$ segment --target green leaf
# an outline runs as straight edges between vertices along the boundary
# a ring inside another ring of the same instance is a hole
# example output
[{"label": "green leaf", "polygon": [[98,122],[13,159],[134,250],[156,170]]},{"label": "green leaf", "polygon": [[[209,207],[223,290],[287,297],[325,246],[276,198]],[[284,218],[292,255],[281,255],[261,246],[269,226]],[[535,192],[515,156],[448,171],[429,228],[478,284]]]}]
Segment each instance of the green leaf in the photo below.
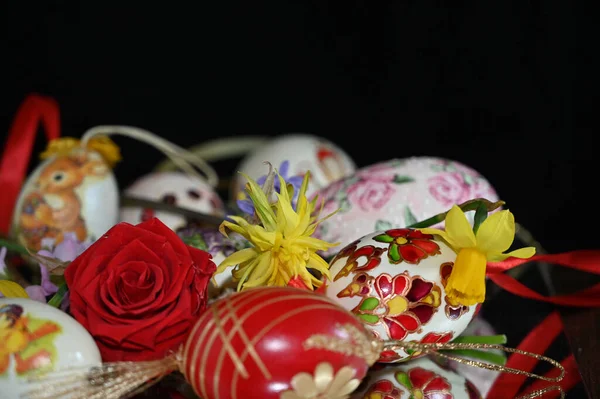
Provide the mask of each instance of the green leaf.
[{"label": "green leaf", "polygon": [[64,284],[61,284],[58,290],[52,298],[48,301],[48,305],[58,308],[60,307],[65,296],[68,291],[68,288],[66,283],[62,283]]},{"label": "green leaf", "polygon": [[393,228],[393,226],[391,222],[383,220],[377,220],[375,224],[374,232],[375,231],[383,231],[388,230]]},{"label": "green leaf", "polygon": [[488,212],[486,206],[482,203],[480,203],[476,210],[474,218],[474,221],[473,230],[476,234],[481,224],[486,220],[488,216]]},{"label": "green leaf", "polygon": [[404,213],[405,225],[412,225],[417,223],[418,221],[415,216],[412,212],[409,206],[406,206],[405,209]]},{"label": "green leaf", "polygon": [[413,182],[415,181],[412,177],[399,175],[394,175],[392,182],[396,184],[401,184]]},{"label": "green leaf", "polygon": [[379,301],[378,299],[373,297],[369,297],[364,300],[360,306],[360,310],[368,310],[370,311],[374,309],[379,305]]},{"label": "green leaf", "polygon": [[18,253],[24,255],[29,255],[29,251],[23,246],[13,241],[11,241],[6,239],[0,238],[0,247],[4,247],[9,251],[17,252]]},{"label": "green leaf", "polygon": [[466,349],[464,350],[449,350],[439,351],[451,356],[461,357],[465,357],[476,360],[480,360],[489,363],[499,365],[506,365],[506,356],[503,354],[496,353],[483,350]]},{"label": "green leaf", "polygon": [[397,382],[399,383],[410,391],[414,388],[413,387],[407,373],[403,372],[396,372],[394,376]]},{"label": "green leaf", "polygon": [[397,244],[391,244],[388,251],[388,255],[391,260],[395,262],[399,262],[401,258],[399,251],[399,248]]},{"label": "green leaf", "polygon": [[480,344],[486,344],[503,345],[507,343],[507,339],[506,335],[492,335],[490,336],[460,336],[453,340],[452,339],[452,343],[459,343]]},{"label": "green leaf", "polygon": [[374,237],[373,236],[373,240],[378,242],[385,243],[390,243],[394,241],[394,238],[387,234],[381,234]]},{"label": "green leaf", "polygon": [[379,322],[379,318],[377,315],[367,314],[359,314],[358,317],[370,324],[375,324]]},{"label": "green leaf", "polygon": [[204,239],[200,234],[196,233],[191,236],[182,238],[182,241],[187,245],[206,251],[208,251],[208,247]]}]

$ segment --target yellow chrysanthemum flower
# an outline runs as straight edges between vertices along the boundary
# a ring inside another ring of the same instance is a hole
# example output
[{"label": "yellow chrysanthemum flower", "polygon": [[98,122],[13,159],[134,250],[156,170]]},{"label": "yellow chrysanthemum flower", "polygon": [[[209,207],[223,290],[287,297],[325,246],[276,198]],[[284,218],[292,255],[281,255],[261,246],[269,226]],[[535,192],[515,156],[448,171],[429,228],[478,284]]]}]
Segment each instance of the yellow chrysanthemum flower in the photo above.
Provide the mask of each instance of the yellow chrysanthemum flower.
[{"label": "yellow chrysanthemum flower", "polygon": [[[119,147],[107,136],[98,136],[90,139],[87,143],[87,148],[97,151],[108,165],[112,168],[122,159]],[[71,137],[62,137],[50,141],[45,151],[40,154],[40,159],[46,159],[52,156],[64,156],[69,154],[74,149],[81,146],[81,142],[79,139]]]},{"label": "yellow chrysanthemum flower", "polygon": [[434,234],[439,236],[450,245],[457,254],[453,269],[446,286],[446,293],[451,304],[469,306],[484,302],[485,296],[485,286],[486,266],[487,262],[494,262],[503,260],[509,257],[513,257],[526,259],[532,257],[535,253],[535,248],[531,247],[522,248],[508,253],[504,253],[513,244],[515,233],[515,226],[514,215],[508,210],[500,211],[489,216],[480,226],[475,234],[463,211],[456,204],[448,213],[445,220],[445,231],[431,228],[418,229],[427,234]]},{"label": "yellow chrysanthemum flower", "polygon": [[259,224],[252,224],[242,217],[236,216],[229,216],[230,221],[224,221],[220,227],[221,233],[227,236],[226,230],[228,229],[241,235],[249,241],[252,247],[235,252],[220,263],[215,274],[220,273],[229,267],[236,266],[232,273],[233,277],[238,283],[237,291],[258,286],[286,286],[293,278],[300,278],[307,287],[319,286],[323,283],[310,273],[308,269],[314,269],[329,278],[329,264],[315,252],[328,249],[338,245],[329,243],[311,236],[320,222],[314,214],[316,199],[310,202],[307,200],[306,193],[309,177],[308,172],[304,177],[297,201],[297,210],[293,209],[288,187],[282,177],[278,175],[280,183],[280,192],[276,193],[277,201],[271,205],[267,196],[256,182],[246,176],[248,183],[246,190],[254,205]]}]

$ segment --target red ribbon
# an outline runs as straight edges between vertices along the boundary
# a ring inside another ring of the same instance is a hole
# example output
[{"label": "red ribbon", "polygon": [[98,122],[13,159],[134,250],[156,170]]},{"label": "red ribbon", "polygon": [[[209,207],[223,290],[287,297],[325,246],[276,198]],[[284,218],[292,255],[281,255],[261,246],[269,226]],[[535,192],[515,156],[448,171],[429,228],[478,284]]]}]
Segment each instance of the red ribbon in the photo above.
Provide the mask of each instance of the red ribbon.
[{"label": "red ribbon", "polygon": [[42,123],[48,141],[58,138],[60,134],[60,113],[58,104],[53,98],[32,94],[25,98],[19,108],[11,126],[0,164],[0,186],[2,190],[0,197],[0,234],[8,235],[10,228],[14,208],[28,169],[30,158],[39,124]]},{"label": "red ribbon", "polygon": [[[487,395],[487,399],[498,399],[513,398],[519,395],[526,395],[534,391],[555,386],[560,386],[566,392],[573,388],[581,379],[574,356],[570,355],[562,361],[561,365],[565,368],[565,377],[559,382],[553,382],[541,380],[536,381],[519,393],[528,376],[504,373],[500,375],[496,380]],[[524,351],[541,354],[545,352],[564,329],[558,312],[553,312],[548,316],[524,338],[517,348]],[[528,372],[532,372],[539,360],[532,357],[513,354],[508,359],[506,366]],[[554,369],[544,375],[546,377],[556,377],[560,374],[560,370]],[[558,390],[547,393],[547,397],[559,397]]]},{"label": "red ribbon", "polygon": [[594,274],[600,274],[600,251],[594,250],[580,250],[560,254],[536,255],[528,259],[509,258],[501,262],[487,263],[487,275],[490,280],[505,290],[515,295],[534,300],[551,303],[557,305],[583,307],[600,307],[600,283],[588,288],[572,294],[551,296],[544,296],[534,291],[504,272],[526,263],[534,261],[540,261]]}]

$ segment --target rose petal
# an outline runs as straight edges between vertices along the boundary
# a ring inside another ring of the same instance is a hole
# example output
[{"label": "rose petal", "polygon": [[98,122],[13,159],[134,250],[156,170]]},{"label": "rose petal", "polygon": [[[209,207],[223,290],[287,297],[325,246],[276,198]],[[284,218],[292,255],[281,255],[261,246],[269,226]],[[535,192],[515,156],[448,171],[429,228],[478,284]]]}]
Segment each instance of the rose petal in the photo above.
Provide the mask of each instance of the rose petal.
[{"label": "rose petal", "polygon": [[175,252],[180,258],[185,259],[189,259],[189,247],[179,238],[175,232],[168,227],[158,219],[155,218],[137,225],[137,229],[144,230],[154,233],[159,236],[164,238],[172,247]]}]

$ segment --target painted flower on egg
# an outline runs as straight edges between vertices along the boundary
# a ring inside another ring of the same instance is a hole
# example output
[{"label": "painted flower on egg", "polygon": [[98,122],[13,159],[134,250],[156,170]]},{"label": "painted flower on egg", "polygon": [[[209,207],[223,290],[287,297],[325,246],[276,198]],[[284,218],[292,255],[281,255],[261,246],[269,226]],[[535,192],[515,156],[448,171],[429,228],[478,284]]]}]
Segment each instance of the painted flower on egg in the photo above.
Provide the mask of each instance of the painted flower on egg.
[{"label": "painted flower on egg", "polygon": [[[377,267],[381,262],[381,256],[385,250],[384,248],[378,248],[371,245],[368,245],[357,248],[358,244],[360,240],[358,240],[341,250],[331,263],[333,264],[336,260],[344,257],[348,257],[345,265],[334,277],[333,281],[336,281],[341,278],[347,276],[352,272],[356,273],[363,271],[371,270]],[[359,259],[364,259],[364,263],[359,264]]]},{"label": "painted flower on egg", "polygon": [[397,372],[395,375],[396,380],[410,392],[408,399],[453,399],[454,397],[451,391],[451,385],[447,379],[442,376],[438,375],[432,371],[419,367],[408,370],[407,372]]},{"label": "painted flower on egg", "polygon": [[[354,279],[350,286],[358,284],[360,289],[356,294],[365,292],[364,287],[372,284],[376,296],[363,296],[362,301],[351,311],[367,324],[374,325],[383,322],[390,338],[396,340],[402,340],[410,333],[417,331],[429,321],[441,303],[441,291],[440,287],[419,277],[410,277],[406,272],[393,277],[388,274],[382,274],[373,279],[367,277],[362,280],[358,277]],[[348,295],[350,297],[353,287],[347,287]]]},{"label": "painted flower on egg", "polygon": [[375,382],[362,399],[400,399],[404,393],[400,389],[396,388],[392,382],[388,380],[380,380]]},{"label": "painted flower on egg", "polygon": [[317,365],[315,371],[314,376],[308,373],[300,373],[294,376],[291,381],[292,390],[281,393],[281,399],[347,399],[352,392],[358,387],[360,381],[354,378],[355,371],[350,367],[343,367],[334,374],[334,370],[331,364],[323,362]]},{"label": "painted flower on egg", "polygon": [[423,259],[433,255],[440,254],[440,248],[433,240],[433,235],[425,234],[418,230],[408,229],[391,229],[382,234],[373,237],[374,241],[389,244],[388,253],[388,260],[393,264],[404,262],[412,264],[417,264]]}]

